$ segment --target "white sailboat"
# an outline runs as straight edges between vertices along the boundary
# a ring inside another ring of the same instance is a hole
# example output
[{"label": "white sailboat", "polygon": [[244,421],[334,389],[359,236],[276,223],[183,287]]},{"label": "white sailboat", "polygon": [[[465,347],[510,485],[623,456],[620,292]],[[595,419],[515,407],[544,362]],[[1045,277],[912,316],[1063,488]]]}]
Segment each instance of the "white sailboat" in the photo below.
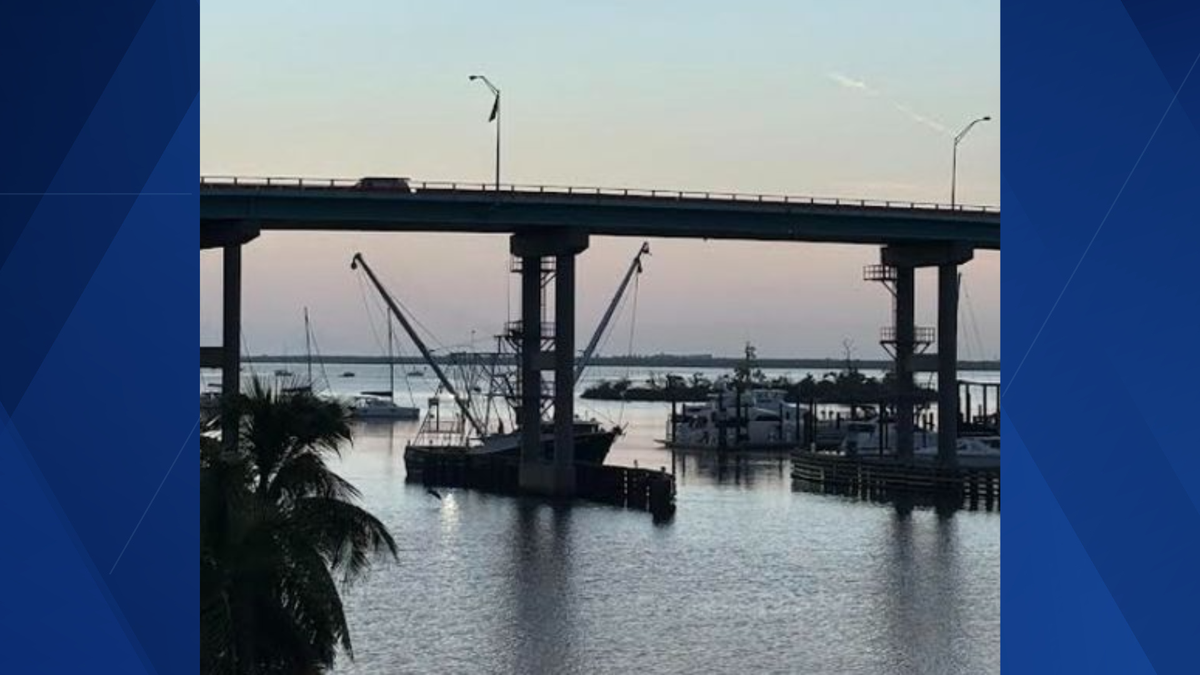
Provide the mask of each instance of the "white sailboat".
[{"label": "white sailboat", "polygon": [[354,397],[350,405],[350,411],[352,416],[358,419],[415,421],[420,419],[420,409],[414,406],[400,406],[394,400],[395,381],[394,372],[394,361],[392,348],[393,336],[391,314],[387,315],[387,326],[389,381],[389,388],[385,391],[365,391]]},{"label": "white sailboat", "polygon": [[[281,388],[286,392],[314,392],[312,345],[312,331],[307,307],[303,309],[305,336],[305,349],[307,374],[306,379],[299,382],[293,380]],[[286,378],[294,378],[295,374],[285,371],[277,371],[276,376],[285,377],[281,372],[286,372]]]}]

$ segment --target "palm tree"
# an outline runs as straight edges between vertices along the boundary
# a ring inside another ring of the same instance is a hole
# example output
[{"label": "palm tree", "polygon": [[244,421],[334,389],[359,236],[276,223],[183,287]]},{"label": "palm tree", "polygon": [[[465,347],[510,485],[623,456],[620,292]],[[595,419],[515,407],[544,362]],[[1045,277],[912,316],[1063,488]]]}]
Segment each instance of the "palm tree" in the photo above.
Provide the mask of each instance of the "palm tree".
[{"label": "palm tree", "polygon": [[321,400],[307,390],[289,391],[275,390],[255,379],[249,391],[231,406],[242,418],[236,450],[226,451],[218,440],[201,438],[201,672],[225,675],[319,673],[332,667],[338,647],[354,658],[339,588],[359,578],[369,567],[372,556],[389,553],[396,558],[396,543],[380,521],[354,503],[360,492],[326,466],[325,456],[339,454],[339,446],[351,440],[346,409],[339,403]]}]

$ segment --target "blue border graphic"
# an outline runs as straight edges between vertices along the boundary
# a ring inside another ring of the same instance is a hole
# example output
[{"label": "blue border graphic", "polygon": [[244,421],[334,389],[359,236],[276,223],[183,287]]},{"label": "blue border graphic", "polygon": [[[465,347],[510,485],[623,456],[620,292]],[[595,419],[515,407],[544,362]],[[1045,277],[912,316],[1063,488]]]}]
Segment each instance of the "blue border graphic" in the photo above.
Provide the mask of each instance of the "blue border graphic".
[{"label": "blue border graphic", "polygon": [[199,4],[164,1],[116,3],[20,3],[7,6],[0,27],[0,59],[7,65],[0,101],[0,457],[0,492],[3,596],[0,600],[0,641],[6,645],[3,672],[195,672],[198,666],[198,482],[195,391],[198,280]]},{"label": "blue border graphic", "polygon": [[1003,7],[1003,233],[1006,255],[1002,276],[1004,341],[1002,389],[1006,511],[1002,525],[1003,667],[1009,672],[1196,672],[1195,636],[1200,634],[1200,615],[1194,610],[1200,587],[1200,454],[1197,441],[1200,324],[1197,320],[1200,219],[1200,3],[1162,0],[1083,0],[1051,3],[1006,2]]}]

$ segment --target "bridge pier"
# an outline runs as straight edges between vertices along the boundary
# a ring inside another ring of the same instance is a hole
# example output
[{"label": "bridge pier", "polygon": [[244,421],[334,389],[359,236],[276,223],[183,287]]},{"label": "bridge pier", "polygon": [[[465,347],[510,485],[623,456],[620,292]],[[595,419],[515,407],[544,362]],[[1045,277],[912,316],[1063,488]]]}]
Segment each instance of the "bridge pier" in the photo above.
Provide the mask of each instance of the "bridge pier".
[{"label": "bridge pier", "polygon": [[239,417],[233,414],[227,414],[240,393],[240,356],[239,341],[241,330],[241,244],[235,244],[223,247],[223,314],[222,329],[223,333],[222,348],[222,406],[221,425],[223,444],[228,451],[235,450],[238,437]]},{"label": "bridge pier", "polygon": [[223,442],[226,448],[232,450],[237,442],[239,419],[236,415],[224,414],[228,405],[240,394],[240,368],[242,246],[257,237],[260,232],[258,224],[244,221],[202,221],[200,231],[200,250],[221,248],[223,257],[222,286],[222,346],[215,348],[201,346],[200,351],[200,367],[220,368],[222,372],[222,405],[221,426]]},{"label": "bridge pier", "polygon": [[942,263],[938,268],[938,450],[937,455],[938,463],[943,466],[952,466],[956,464],[957,433],[959,411],[957,361],[958,272],[956,263]]},{"label": "bridge pier", "polygon": [[895,332],[895,375],[897,383],[896,400],[895,404],[897,456],[902,459],[911,459],[914,454],[914,386],[912,364],[915,348],[915,267],[908,265],[897,266],[894,318]]},{"label": "bridge pier", "polygon": [[[521,404],[518,415],[521,437],[521,458],[519,470],[519,485],[522,490],[551,497],[570,497],[575,493],[574,422],[575,257],[589,246],[587,234],[534,232],[515,233],[510,240],[510,252],[520,261],[521,287],[521,329],[520,340]],[[549,453],[542,441],[543,371],[553,371],[553,444]],[[552,335],[544,331],[545,289],[552,277],[554,282],[554,316]]]},{"label": "bridge pier", "polygon": [[919,267],[936,267],[938,271],[938,315],[936,368],[938,375],[938,464],[945,467],[955,466],[957,459],[956,453],[959,406],[958,394],[957,357],[958,267],[973,258],[973,248],[966,243],[918,245],[888,245],[882,249],[881,259],[885,273],[876,274],[880,279],[894,282],[895,306],[894,341],[895,373],[898,381],[896,400],[897,456],[903,459],[913,457],[914,388],[913,383],[916,339],[914,272]]}]

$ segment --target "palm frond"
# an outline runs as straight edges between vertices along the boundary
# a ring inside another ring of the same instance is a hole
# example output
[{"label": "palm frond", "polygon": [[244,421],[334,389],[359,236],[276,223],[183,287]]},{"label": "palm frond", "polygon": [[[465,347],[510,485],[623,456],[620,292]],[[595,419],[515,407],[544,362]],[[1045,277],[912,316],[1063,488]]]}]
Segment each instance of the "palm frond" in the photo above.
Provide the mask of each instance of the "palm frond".
[{"label": "palm frond", "polygon": [[396,560],[398,553],[396,543],[384,524],[366,510],[344,501],[322,497],[307,497],[297,502],[293,510],[293,526],[304,532],[313,542],[329,562],[331,569],[342,572],[344,583],[351,583],[370,567],[370,557],[389,554]]},{"label": "palm frond", "polygon": [[336,499],[353,500],[360,496],[358,489],[330,469],[319,455],[311,452],[297,453],[283,463],[270,482],[267,492],[267,497],[273,500],[290,502],[306,496],[319,496]]}]

